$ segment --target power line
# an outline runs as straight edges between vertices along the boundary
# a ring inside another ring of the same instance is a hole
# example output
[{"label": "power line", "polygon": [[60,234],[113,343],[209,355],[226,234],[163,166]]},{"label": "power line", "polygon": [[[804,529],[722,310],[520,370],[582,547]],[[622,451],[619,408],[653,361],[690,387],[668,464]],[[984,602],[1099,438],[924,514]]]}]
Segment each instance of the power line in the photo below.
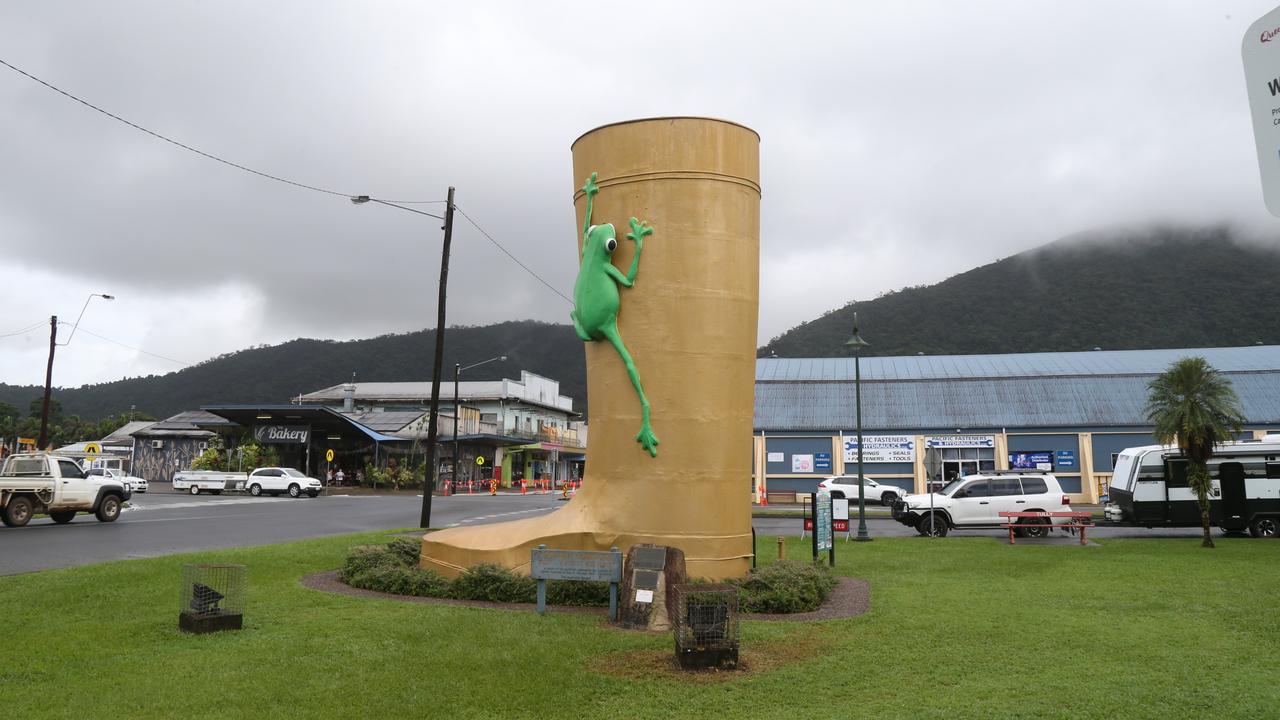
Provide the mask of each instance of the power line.
[{"label": "power line", "polygon": [[0,334],[0,338],[24,335],[29,333],[44,325],[45,321],[39,321],[21,330]]},{"label": "power line", "polygon": [[[297,187],[339,197],[351,197],[350,193],[340,192],[299,182],[248,167],[201,150],[151,130],[95,105],[17,67],[0,58],[0,64],[70,99],[104,115],[158,139],[206,158],[261,177]],[[432,203],[444,201],[396,201],[399,202]]]},{"label": "power line", "polygon": [[482,228],[464,211],[455,205],[455,209],[492,243],[497,247],[513,261],[531,275],[552,291],[561,297],[572,305],[573,301],[551,284],[523,263]]},{"label": "power line", "polygon": [[[191,363],[179,360],[152,352],[100,335],[80,326],[79,331],[100,339],[120,346],[138,352],[170,362],[190,367]],[[71,325],[71,323],[59,321],[59,325]]]}]

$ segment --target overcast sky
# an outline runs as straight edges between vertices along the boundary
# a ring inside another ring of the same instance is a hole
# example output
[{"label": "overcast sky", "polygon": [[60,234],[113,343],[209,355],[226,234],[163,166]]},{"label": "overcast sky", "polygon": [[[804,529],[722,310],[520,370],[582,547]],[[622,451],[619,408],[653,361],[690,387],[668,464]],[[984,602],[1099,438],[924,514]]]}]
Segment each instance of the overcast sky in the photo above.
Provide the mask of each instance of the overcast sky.
[{"label": "overcast sky", "polygon": [[[531,268],[569,296],[576,270],[570,143],[587,129],[618,120],[663,115],[708,115],[742,122],[762,135],[761,342],[828,310],[901,287],[932,282],[1079,231],[1148,221],[1231,222],[1266,234],[1278,227],[1262,204],[1240,54],[1241,35],[1278,0],[997,2],[715,3],[681,3],[57,2],[0,3],[0,58],[134,123],[246,166],[338,192],[407,200],[441,200],[453,184],[458,205]],[[171,371],[218,354],[298,337],[357,338],[434,326],[441,223],[430,218],[284,185],[216,163],[129,128],[0,65],[0,336],[43,322],[29,333],[0,338],[0,382],[42,384],[51,314],[73,322],[90,292],[115,294],[115,302],[92,301],[72,344],[59,350],[54,384],[68,386]],[[523,317],[565,323],[570,305],[515,265],[459,217],[450,272],[449,323],[476,325]]]}]

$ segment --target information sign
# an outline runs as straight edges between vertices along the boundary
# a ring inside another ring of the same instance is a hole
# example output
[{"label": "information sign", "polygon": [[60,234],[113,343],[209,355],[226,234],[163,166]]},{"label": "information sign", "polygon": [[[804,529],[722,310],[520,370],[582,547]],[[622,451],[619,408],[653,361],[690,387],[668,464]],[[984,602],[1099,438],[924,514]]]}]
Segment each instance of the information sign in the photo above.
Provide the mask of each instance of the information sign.
[{"label": "information sign", "polygon": [[1242,42],[1242,56],[1260,174],[1265,206],[1272,215],[1280,216],[1280,8],[1276,8],[1259,19],[1248,28]]},{"label": "information sign", "polygon": [[485,463],[485,458],[482,456],[477,456],[475,462],[475,464],[479,466],[483,466]]},{"label": "information sign", "polygon": [[84,453],[91,455],[99,454],[102,452],[101,447],[98,443],[94,442],[90,442],[85,444]]},{"label": "information sign", "polygon": [[1075,452],[1070,450],[1060,450],[1055,452],[1055,463],[1057,468],[1062,469],[1074,469],[1076,466]]},{"label": "information sign", "polygon": [[610,599],[610,620],[617,620],[617,603],[618,585],[621,581],[623,566],[623,554],[615,547],[606,552],[592,551],[547,549],[545,545],[540,545],[531,551],[530,576],[537,581],[537,612],[544,615],[546,607],[546,580],[568,580],[608,582]]}]

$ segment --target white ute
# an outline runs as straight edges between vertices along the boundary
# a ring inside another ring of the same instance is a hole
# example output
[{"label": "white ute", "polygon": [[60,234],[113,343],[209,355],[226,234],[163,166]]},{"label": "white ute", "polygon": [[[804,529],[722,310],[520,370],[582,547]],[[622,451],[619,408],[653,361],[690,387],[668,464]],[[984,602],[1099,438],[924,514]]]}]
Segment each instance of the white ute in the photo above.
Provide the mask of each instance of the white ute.
[{"label": "white ute", "polygon": [[47,513],[55,523],[64,524],[70,522],[78,512],[94,513],[100,522],[113,522],[119,517],[123,504],[131,495],[131,490],[124,483],[99,476],[87,477],[77,462],[70,458],[42,453],[25,453],[9,456],[0,469],[0,522],[9,527],[22,527],[37,513]]}]

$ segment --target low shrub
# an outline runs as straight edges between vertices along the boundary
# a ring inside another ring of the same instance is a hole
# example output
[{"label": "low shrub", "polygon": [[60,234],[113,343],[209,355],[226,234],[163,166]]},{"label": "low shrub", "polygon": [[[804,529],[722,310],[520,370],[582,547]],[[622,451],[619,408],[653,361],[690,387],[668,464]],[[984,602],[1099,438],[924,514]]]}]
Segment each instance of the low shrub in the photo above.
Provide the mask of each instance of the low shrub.
[{"label": "low shrub", "polygon": [[838,582],[824,565],[781,560],[772,564],[753,569],[747,577],[733,582],[739,589],[739,604],[742,612],[777,613],[795,613],[816,610]]},{"label": "low shrub", "polygon": [[424,570],[417,567],[417,542],[405,539],[397,539],[387,546],[357,547],[348,555],[341,574],[343,582],[353,587],[395,594],[435,597],[450,597],[450,582],[433,570]]},{"label": "low shrub", "polygon": [[547,603],[554,605],[594,607],[609,607],[609,583],[598,582],[551,580],[547,582]]},{"label": "low shrub", "polygon": [[388,552],[394,555],[404,564],[411,567],[418,566],[420,561],[421,545],[421,540],[414,538],[396,538],[389,543],[386,548]]},{"label": "low shrub", "polygon": [[452,596],[458,599],[513,603],[536,602],[536,581],[528,577],[518,575],[507,568],[494,564],[480,564],[462,572],[452,583]]}]

